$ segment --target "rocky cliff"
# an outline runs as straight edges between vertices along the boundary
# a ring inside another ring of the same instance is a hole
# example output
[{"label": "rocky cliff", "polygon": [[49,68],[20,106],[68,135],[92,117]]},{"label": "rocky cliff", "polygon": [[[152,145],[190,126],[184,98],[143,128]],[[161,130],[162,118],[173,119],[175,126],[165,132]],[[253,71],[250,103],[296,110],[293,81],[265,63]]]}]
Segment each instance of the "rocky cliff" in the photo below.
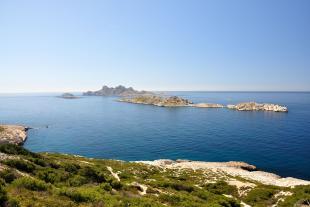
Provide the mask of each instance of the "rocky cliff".
[{"label": "rocky cliff", "polygon": [[0,144],[7,143],[20,145],[20,144],[24,143],[27,137],[27,132],[28,128],[23,126],[13,125],[0,125]]}]

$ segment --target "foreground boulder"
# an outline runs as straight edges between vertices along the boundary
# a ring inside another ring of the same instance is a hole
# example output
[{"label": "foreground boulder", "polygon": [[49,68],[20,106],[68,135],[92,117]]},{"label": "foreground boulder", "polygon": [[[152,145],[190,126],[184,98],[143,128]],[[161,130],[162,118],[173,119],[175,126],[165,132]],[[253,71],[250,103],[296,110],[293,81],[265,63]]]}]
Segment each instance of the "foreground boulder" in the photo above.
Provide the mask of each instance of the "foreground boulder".
[{"label": "foreground boulder", "polygon": [[7,143],[19,145],[24,143],[27,138],[27,132],[29,128],[23,126],[15,125],[0,125],[0,144]]},{"label": "foreground boulder", "polygon": [[254,102],[247,102],[245,103],[240,103],[236,105],[227,105],[228,110],[229,109],[232,109],[240,111],[260,111],[258,110],[266,111],[283,112],[288,112],[288,111],[287,107],[278,105],[276,104],[272,104],[262,103],[262,104]]}]

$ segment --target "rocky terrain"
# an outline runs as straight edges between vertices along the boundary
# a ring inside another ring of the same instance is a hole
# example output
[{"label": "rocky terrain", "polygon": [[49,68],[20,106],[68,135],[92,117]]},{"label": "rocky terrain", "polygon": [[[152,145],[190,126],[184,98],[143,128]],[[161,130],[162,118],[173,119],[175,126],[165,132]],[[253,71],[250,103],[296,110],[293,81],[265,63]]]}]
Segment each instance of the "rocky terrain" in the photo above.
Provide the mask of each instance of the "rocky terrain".
[{"label": "rocky terrain", "polygon": [[188,106],[193,103],[192,102],[186,99],[181,98],[176,96],[167,97],[159,96],[136,96],[138,97],[128,98],[124,98],[119,100],[119,101],[124,102],[139,104],[143,104],[152,105],[163,107],[173,107]]},{"label": "rocky terrain", "polygon": [[236,105],[227,105],[228,110],[229,109],[232,109],[240,111],[260,111],[258,110],[265,111],[284,112],[286,112],[288,111],[287,107],[282,106],[275,104],[270,104],[264,103],[262,104],[254,102],[247,102],[245,103],[240,103]]},{"label": "rocky terrain", "polygon": [[[139,96],[127,98],[123,98],[118,101],[139,104],[143,104],[159,106],[164,107],[178,107],[183,106],[201,108],[224,108],[225,106],[221,104],[207,103],[194,103],[187,99],[175,96],[168,97],[162,96],[150,96],[142,95],[144,96]],[[240,111],[267,111],[282,112],[286,112],[288,111],[287,107],[282,106],[275,104],[261,104],[253,102],[249,102],[245,103],[241,103],[236,105],[227,105],[227,109],[232,109]]]},{"label": "rocky terrain", "polygon": [[19,144],[23,144],[27,137],[27,132],[28,128],[23,126],[15,125],[0,125],[0,144],[3,143],[8,143],[21,145]]},{"label": "rocky terrain", "polygon": [[86,158],[79,156],[48,153],[32,153],[17,145],[0,145],[0,206],[12,207],[17,206],[24,207],[28,206],[71,207],[104,207],[109,206],[162,207],[166,206],[185,207],[238,207],[261,206],[284,207],[297,206],[295,207],[309,206],[310,198],[310,186],[308,181],[291,178],[282,178],[273,174],[257,171],[256,167],[242,162],[199,162],[183,160],[165,160],[130,162]]},{"label": "rocky terrain", "polygon": [[70,99],[74,99],[81,98],[70,93],[64,93],[60,96],[58,96],[59,98]]},{"label": "rocky terrain", "polygon": [[152,92],[144,91],[139,91],[135,90],[131,87],[127,88],[123,86],[120,85],[114,88],[114,87],[103,86],[102,89],[101,89],[97,91],[89,91],[82,94],[85,96],[121,96],[125,97],[143,95],[149,95],[153,94]]},{"label": "rocky terrain", "polygon": [[191,104],[190,106],[200,108],[224,108],[224,105],[220,104],[206,103],[199,103],[195,104]]}]

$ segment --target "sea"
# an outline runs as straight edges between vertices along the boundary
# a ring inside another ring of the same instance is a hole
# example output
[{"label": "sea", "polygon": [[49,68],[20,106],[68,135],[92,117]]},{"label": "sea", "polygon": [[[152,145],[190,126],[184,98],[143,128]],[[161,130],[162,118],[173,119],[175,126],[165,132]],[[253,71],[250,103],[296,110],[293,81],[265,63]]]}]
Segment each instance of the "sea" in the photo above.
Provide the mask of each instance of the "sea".
[{"label": "sea", "polygon": [[237,111],[225,109],[199,108],[186,107],[170,108],[126,103],[117,101],[118,97],[101,97],[87,96],[77,99],[64,99],[56,97],[61,93],[13,94],[0,94],[0,124],[22,124],[32,128],[29,132],[24,147],[34,152],[53,152],[75,154],[88,157],[131,161],[165,159],[183,159],[205,161],[243,161],[255,165],[261,170],[278,174],[285,177],[293,177],[310,180],[310,92],[162,92],[167,95],[174,95],[189,99],[196,103],[205,102],[209,103],[232,104],[251,101],[263,103],[276,103],[288,107],[289,113],[258,111]]}]

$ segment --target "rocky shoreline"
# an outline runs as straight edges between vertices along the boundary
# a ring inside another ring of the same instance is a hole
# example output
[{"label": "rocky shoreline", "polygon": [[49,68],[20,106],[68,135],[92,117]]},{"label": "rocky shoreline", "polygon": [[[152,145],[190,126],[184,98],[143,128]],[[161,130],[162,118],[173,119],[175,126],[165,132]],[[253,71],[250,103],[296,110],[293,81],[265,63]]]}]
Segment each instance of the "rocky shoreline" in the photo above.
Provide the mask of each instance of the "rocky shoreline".
[{"label": "rocky shoreline", "polygon": [[0,125],[0,144],[6,143],[20,145],[22,144],[26,141],[27,137],[27,131],[31,128],[19,125]]},{"label": "rocky shoreline", "polygon": [[240,111],[265,111],[284,112],[288,112],[288,111],[287,107],[276,104],[261,103],[251,102],[240,103],[235,105],[229,105],[225,106],[221,104],[211,103],[193,103],[192,101],[176,96],[165,97],[161,96],[157,96],[153,95],[154,96],[139,96],[119,99],[118,101],[123,102],[138,104],[152,105],[162,107],[184,107],[207,108],[225,108]]},{"label": "rocky shoreline", "polygon": [[283,178],[276,174],[258,170],[256,166],[243,162],[230,161],[228,162],[207,162],[201,161],[179,160],[175,160],[177,161],[166,159],[159,159],[161,160],[147,161],[136,161],[137,163],[141,163],[159,167],[163,169],[181,169],[202,170],[210,170],[213,172],[220,174],[224,174],[230,176],[236,176],[245,179],[261,183],[266,185],[270,185],[282,187],[292,187],[300,185],[310,185],[310,181],[295,178],[291,177],[287,177]]}]

